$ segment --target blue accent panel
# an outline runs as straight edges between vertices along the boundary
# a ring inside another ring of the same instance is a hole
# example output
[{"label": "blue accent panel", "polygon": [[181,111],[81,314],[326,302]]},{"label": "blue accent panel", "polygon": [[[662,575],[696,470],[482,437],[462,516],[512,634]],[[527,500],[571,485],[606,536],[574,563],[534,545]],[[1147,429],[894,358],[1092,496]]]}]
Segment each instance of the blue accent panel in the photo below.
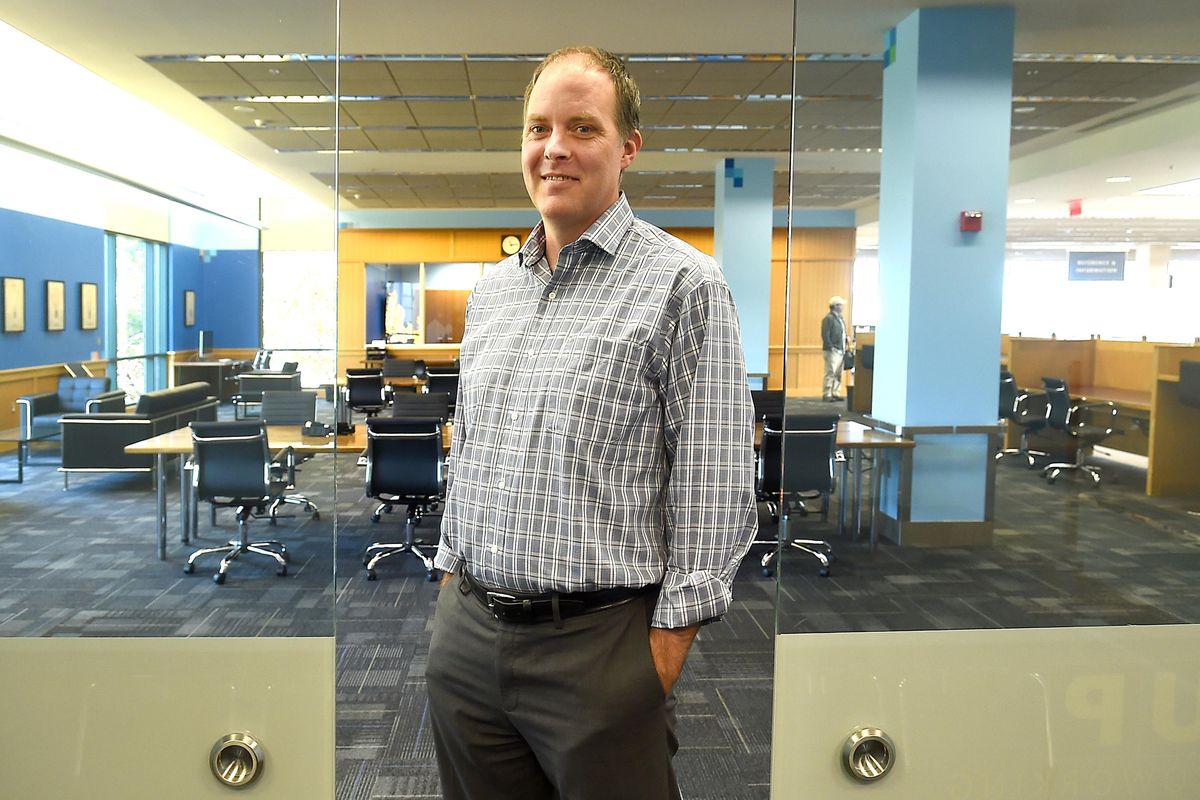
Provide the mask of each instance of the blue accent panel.
[{"label": "blue accent panel", "polygon": [[[718,174],[714,226],[714,255],[723,270],[737,307],[747,370],[752,373],[767,373],[768,367],[770,301],[771,251],[772,244],[774,160],[766,159],[739,159],[736,170],[742,173],[744,185],[737,193],[727,190],[728,181]],[[716,169],[728,171],[732,160],[728,159]]]},{"label": "blue accent panel", "polygon": [[[227,250],[223,251],[207,251],[201,262],[201,287],[197,294],[196,326],[189,335],[193,341],[186,345],[190,348],[197,346],[199,329],[212,330],[216,346],[223,348],[258,348],[261,342],[261,272],[258,252],[254,250]],[[172,297],[172,307],[178,306],[178,313],[182,315],[182,292],[176,297]]]},{"label": "blue accent panel", "polygon": [[[0,208],[0,275],[25,278],[25,331],[21,333],[0,334],[0,370],[89,359],[93,352],[103,351],[103,333],[106,322],[104,295],[104,270],[105,248],[103,231],[89,227]],[[46,332],[45,282],[48,278],[65,282],[65,331]],[[98,284],[98,328],[93,331],[80,331],[80,282],[89,282]]]},{"label": "blue accent panel", "polygon": [[[167,346],[169,350],[189,350],[198,348],[198,332],[203,328],[201,321],[202,266],[199,251],[194,248],[172,244],[168,249],[168,275],[169,297],[168,342]],[[184,309],[183,292],[190,289],[197,293],[196,325],[189,328],[184,326]]]},{"label": "blue accent panel", "polygon": [[385,338],[384,321],[384,315],[386,302],[388,271],[386,265],[366,264],[365,284],[366,320],[365,341]]},{"label": "blue accent panel", "polygon": [[[478,229],[490,228],[523,232],[532,229],[538,222],[537,212],[488,209],[467,209],[459,211],[351,211],[342,213],[342,228],[375,229]],[[661,228],[679,228],[683,227],[714,228],[714,212],[710,209],[678,209],[634,208],[635,214],[640,218]],[[855,211],[843,209],[793,209],[793,227],[856,227]],[[774,208],[773,213],[773,227],[784,228],[787,224],[787,208]]]},{"label": "blue accent panel", "polygon": [[988,446],[988,437],[983,434],[964,435],[920,435],[912,452],[913,466],[912,521],[983,521],[987,490],[987,469],[979,469],[982,463],[985,467],[992,456]]}]

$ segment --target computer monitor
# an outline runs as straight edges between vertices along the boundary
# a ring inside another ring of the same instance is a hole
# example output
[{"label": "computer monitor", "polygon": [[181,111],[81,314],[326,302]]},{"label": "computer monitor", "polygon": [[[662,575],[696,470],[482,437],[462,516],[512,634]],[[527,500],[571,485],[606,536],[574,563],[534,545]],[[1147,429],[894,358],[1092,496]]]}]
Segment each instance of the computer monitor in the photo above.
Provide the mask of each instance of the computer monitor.
[{"label": "computer monitor", "polygon": [[213,347],[212,339],[213,333],[211,330],[199,330],[198,353],[197,358],[202,360],[211,354]]}]

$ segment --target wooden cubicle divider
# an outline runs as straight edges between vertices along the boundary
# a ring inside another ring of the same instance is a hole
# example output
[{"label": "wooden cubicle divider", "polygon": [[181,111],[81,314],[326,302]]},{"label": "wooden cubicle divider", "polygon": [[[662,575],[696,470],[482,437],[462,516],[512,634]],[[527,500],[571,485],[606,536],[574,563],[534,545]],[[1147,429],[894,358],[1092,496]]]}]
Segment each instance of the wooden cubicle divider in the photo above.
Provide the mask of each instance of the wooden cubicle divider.
[{"label": "wooden cubicle divider", "polygon": [[1181,360],[1200,361],[1200,346],[1162,346],[1156,348],[1154,363],[1155,376],[1151,412],[1153,422],[1150,433],[1147,493],[1152,496],[1200,496],[1200,408],[1183,405],[1179,398],[1179,365]]}]

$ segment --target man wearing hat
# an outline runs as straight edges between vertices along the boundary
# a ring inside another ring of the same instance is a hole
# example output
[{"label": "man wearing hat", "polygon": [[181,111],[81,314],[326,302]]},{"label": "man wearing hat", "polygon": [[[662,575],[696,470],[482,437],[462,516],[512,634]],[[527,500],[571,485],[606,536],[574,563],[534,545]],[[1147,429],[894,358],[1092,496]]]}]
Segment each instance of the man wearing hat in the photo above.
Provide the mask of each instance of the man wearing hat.
[{"label": "man wearing hat", "polygon": [[821,329],[825,371],[823,385],[823,400],[827,402],[837,402],[844,398],[837,393],[841,384],[843,360],[847,342],[847,335],[845,323],[842,314],[846,301],[840,296],[836,295],[829,298],[829,312],[822,320]]}]

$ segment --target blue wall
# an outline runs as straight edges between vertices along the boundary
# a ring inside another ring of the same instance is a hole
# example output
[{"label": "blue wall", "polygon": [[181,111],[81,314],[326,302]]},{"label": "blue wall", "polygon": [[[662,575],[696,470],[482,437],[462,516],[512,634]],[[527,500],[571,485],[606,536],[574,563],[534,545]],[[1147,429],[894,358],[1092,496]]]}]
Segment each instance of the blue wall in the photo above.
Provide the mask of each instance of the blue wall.
[{"label": "blue wall", "polygon": [[[204,329],[213,331],[213,346],[219,348],[258,348],[261,342],[261,273],[258,252],[250,250],[207,251],[203,259],[195,249],[172,245],[172,254],[179,253],[181,266],[180,279],[186,279],[193,254],[198,266],[196,326],[186,329],[181,349],[195,349],[198,345],[198,330]],[[171,298],[172,314],[177,314],[182,328],[183,301],[182,290],[187,287],[181,285]]]},{"label": "blue wall", "polygon": [[[260,344],[260,308],[261,276],[257,251],[250,250],[204,251],[182,245],[170,245],[169,250],[169,350],[197,350],[199,330],[210,330],[213,334],[212,346],[219,348],[257,348]],[[196,291],[196,325],[184,326],[184,290]]]},{"label": "blue wall", "polygon": [[[21,333],[0,334],[0,370],[71,361],[86,360],[103,349],[104,311],[104,233],[97,229],[0,208],[0,275],[25,278],[25,331]],[[45,282],[48,279],[65,281],[66,326],[64,331],[46,332]],[[98,299],[98,328],[93,331],[80,330],[80,282],[96,282],[100,291]]]}]

